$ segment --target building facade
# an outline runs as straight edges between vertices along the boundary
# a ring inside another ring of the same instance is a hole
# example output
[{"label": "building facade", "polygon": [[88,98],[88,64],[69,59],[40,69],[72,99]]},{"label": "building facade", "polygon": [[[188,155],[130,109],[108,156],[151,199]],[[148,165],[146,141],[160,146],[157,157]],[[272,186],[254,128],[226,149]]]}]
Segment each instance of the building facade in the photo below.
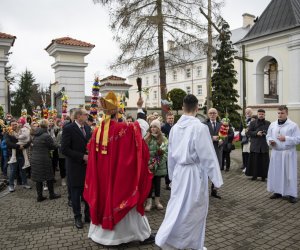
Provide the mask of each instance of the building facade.
[{"label": "building facade", "polygon": [[244,38],[235,45],[240,46],[244,45],[247,57],[253,59],[253,63],[246,63],[246,79],[247,105],[255,109],[262,108],[266,109],[266,117],[270,120],[276,120],[277,116],[276,112],[279,105],[287,105],[289,109],[289,116],[300,125],[300,0],[272,0],[252,28]]},{"label": "building facade", "polygon": [[[200,107],[204,105],[207,91],[206,82],[207,60],[205,51],[198,51],[198,52],[183,56],[190,59],[187,62],[180,64],[170,66],[166,68],[166,74],[167,78],[166,83],[167,87],[167,91],[177,88],[183,89],[185,91],[189,94],[193,94],[198,98]],[[161,103],[159,77],[159,67],[157,62],[153,67],[146,69],[141,72],[136,72],[128,77],[129,84],[133,86],[129,89],[129,96],[128,107],[135,107],[138,97],[136,79],[138,77],[142,78],[142,87],[148,89],[148,93],[143,93],[143,97],[145,101],[146,106],[150,108],[159,108]],[[237,42],[247,34],[254,23],[254,16],[247,13],[243,15],[243,27],[231,31],[232,33],[231,39],[233,43]],[[235,86],[239,93],[241,88],[241,62],[238,60],[234,60],[235,68],[238,73],[237,76],[238,82]],[[174,49],[172,41],[168,41],[167,51]],[[236,47],[238,54],[240,54],[239,47]],[[184,52],[180,54],[185,54],[190,52]]]}]

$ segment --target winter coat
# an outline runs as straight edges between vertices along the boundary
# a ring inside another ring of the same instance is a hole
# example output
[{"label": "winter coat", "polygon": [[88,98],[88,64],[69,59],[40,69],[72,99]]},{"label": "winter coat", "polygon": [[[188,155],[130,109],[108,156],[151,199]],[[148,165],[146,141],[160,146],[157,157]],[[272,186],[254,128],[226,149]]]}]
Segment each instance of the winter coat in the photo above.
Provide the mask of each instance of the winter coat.
[{"label": "winter coat", "polygon": [[54,141],[52,137],[48,134],[47,129],[46,129],[41,128],[37,129],[34,135],[32,145],[31,168],[31,176],[32,180],[37,182],[41,182],[54,179],[54,175],[52,165],[52,161],[50,157],[50,150],[54,150],[57,149],[57,145]]},{"label": "winter coat", "polygon": [[64,159],[66,157],[62,154],[61,150],[61,146],[62,134],[62,130],[60,130],[57,135],[56,140],[58,147],[58,151],[59,157],[60,159]]},{"label": "winter coat", "polygon": [[[261,153],[268,153],[269,151],[269,147],[267,143],[266,136],[268,129],[270,125],[270,122],[264,119],[262,120],[258,119],[256,120],[251,122],[249,126],[248,132],[245,134],[251,138],[250,152]],[[262,136],[257,136],[257,133],[260,131],[264,131],[264,135]]]},{"label": "winter coat", "polygon": [[[151,139],[147,142],[149,149],[150,155],[149,166],[153,165],[153,169],[151,166],[150,168],[151,172],[153,172],[155,176],[165,176],[167,173],[167,166],[166,164],[168,156],[168,151],[167,153],[168,147],[168,142],[167,138],[163,135],[163,141],[162,145],[159,146],[157,143],[157,139],[153,136],[151,134]],[[158,153],[157,155],[158,149],[159,150],[164,153],[158,157]],[[156,161],[159,157],[159,163]]]},{"label": "winter coat", "polygon": [[223,143],[223,151],[227,152],[231,152],[232,148],[232,144],[234,137],[234,132],[231,126],[230,126],[228,131],[228,135],[225,139]]}]

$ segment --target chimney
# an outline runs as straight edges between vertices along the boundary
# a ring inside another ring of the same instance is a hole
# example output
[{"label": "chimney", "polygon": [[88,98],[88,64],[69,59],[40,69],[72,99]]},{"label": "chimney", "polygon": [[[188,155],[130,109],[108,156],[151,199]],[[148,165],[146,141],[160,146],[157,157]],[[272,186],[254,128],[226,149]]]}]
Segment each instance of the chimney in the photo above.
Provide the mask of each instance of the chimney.
[{"label": "chimney", "polygon": [[255,24],[254,23],[255,16],[247,13],[245,13],[241,16],[243,16],[243,28],[251,27]]},{"label": "chimney", "polygon": [[167,51],[168,51],[174,48],[175,42],[171,40],[168,40],[167,43]]}]

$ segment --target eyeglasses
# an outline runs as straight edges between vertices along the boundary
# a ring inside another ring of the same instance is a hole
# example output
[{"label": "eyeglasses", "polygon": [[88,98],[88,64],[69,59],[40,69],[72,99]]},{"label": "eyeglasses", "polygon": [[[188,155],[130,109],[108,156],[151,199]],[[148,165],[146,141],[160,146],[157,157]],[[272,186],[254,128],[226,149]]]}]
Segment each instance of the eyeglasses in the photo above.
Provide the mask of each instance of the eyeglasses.
[{"label": "eyeglasses", "polygon": [[210,114],[218,114],[215,112],[209,112],[211,113],[207,113]]}]

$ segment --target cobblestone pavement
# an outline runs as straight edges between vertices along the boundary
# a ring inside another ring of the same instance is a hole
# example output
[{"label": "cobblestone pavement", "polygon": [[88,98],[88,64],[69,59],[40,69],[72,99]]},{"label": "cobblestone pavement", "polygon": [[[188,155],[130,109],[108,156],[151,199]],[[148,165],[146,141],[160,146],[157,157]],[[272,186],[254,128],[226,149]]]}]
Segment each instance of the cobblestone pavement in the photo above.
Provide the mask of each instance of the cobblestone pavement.
[{"label": "cobblestone pavement", "polygon": [[[268,199],[270,195],[266,190],[266,182],[247,180],[250,178],[243,175],[240,169],[241,150],[234,150],[232,154],[232,167],[229,172],[223,172],[224,184],[220,191],[221,199],[210,198],[209,214],[207,219],[206,236],[205,246],[210,250],[219,249],[240,249],[244,250],[257,249],[277,249],[300,250],[300,201],[294,205],[283,199],[275,200]],[[72,211],[67,205],[66,188],[56,184],[56,191],[62,194],[62,198],[55,200],[47,200],[41,203],[37,203],[35,190],[24,190],[18,187],[14,193],[0,192],[0,249],[10,250],[29,249],[108,249],[95,243],[87,238],[88,227],[86,223],[83,230],[76,229],[73,224]],[[157,231],[162,221],[165,211],[154,210],[147,214],[153,231]],[[116,247],[110,247],[109,249],[159,249],[155,245],[141,246],[138,242]],[[162,199],[164,206],[168,201],[169,191],[162,190]],[[298,151],[298,166],[300,166],[300,155]]]}]

